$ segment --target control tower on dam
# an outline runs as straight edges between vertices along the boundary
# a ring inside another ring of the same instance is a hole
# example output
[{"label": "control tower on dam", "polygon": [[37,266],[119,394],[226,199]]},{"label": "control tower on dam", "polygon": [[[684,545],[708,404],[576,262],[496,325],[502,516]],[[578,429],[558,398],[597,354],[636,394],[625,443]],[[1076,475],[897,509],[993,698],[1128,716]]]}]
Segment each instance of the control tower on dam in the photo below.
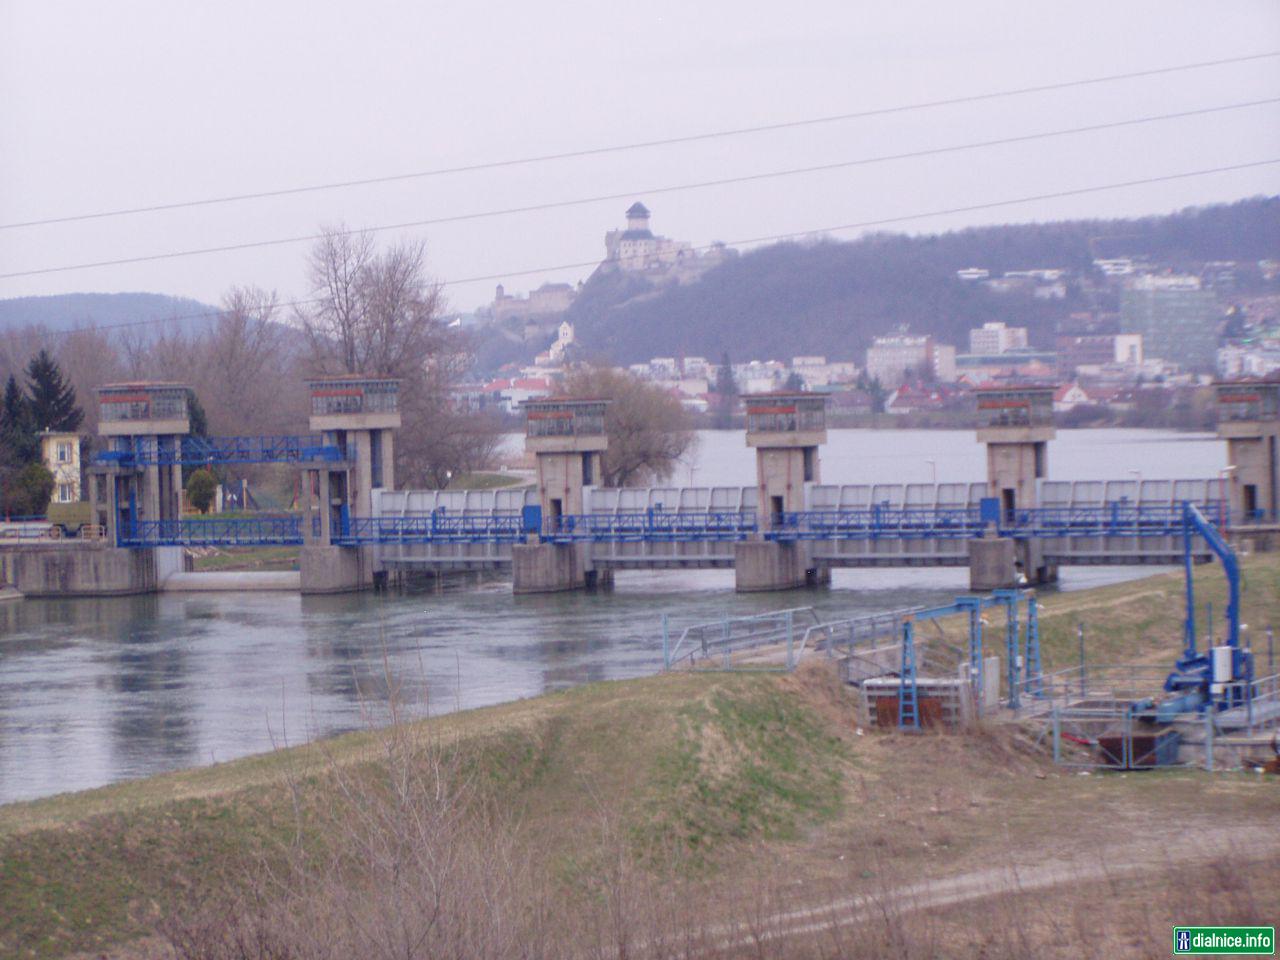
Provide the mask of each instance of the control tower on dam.
[{"label": "control tower on dam", "polygon": [[1218,382],[1215,386],[1218,416],[1218,435],[1226,441],[1228,453],[1228,486],[1231,514],[1242,528],[1260,528],[1256,532],[1275,527],[1280,520],[1280,377]]}]

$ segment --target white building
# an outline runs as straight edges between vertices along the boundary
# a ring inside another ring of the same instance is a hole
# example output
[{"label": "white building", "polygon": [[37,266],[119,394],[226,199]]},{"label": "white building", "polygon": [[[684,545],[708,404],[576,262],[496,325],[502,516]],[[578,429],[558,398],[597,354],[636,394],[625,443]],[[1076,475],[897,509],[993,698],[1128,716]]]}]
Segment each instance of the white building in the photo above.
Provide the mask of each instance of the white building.
[{"label": "white building", "polygon": [[1174,275],[1158,276],[1149,274],[1137,278],[1129,283],[1129,289],[1142,291],[1169,290],[1181,291],[1202,289],[1202,284],[1199,276],[1187,275]]},{"label": "white building", "polygon": [[1132,259],[1126,258],[1093,259],[1093,266],[1106,276],[1126,276],[1134,273],[1135,265]]},{"label": "white building", "polygon": [[1090,397],[1077,381],[1059,387],[1054,395],[1053,406],[1055,412],[1066,412],[1072,410],[1077,406],[1086,405],[1091,402]]},{"label": "white building", "polygon": [[899,334],[874,338],[871,348],[867,349],[865,369],[869,378],[877,380],[884,386],[890,387],[900,385],[909,374],[918,375],[934,368],[934,345],[931,337]]},{"label": "white building", "polygon": [[1027,329],[1023,327],[1008,327],[1002,322],[988,322],[978,329],[970,329],[969,334],[969,353],[988,356],[1006,353],[1012,350],[1028,347]]},{"label": "white building", "polygon": [[575,342],[574,326],[569,321],[562,321],[558,329],[556,341],[552,343],[548,351],[550,360],[558,365],[564,361],[566,352]]},{"label": "white building", "polygon": [[81,469],[79,435],[72,433],[45,431],[40,434],[40,445],[43,464],[53,476],[55,482],[50,501],[57,503],[67,503],[81,500]]},{"label": "white building", "polygon": [[1272,342],[1254,346],[1227,345],[1217,350],[1217,372],[1224,377],[1263,377],[1280,370],[1280,342]]}]

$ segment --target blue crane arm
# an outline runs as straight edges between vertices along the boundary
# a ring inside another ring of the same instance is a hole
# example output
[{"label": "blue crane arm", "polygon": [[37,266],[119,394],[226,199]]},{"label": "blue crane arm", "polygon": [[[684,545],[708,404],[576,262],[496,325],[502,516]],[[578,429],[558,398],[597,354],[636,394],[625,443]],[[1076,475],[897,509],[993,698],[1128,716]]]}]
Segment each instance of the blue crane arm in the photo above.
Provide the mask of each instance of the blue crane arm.
[{"label": "blue crane arm", "polygon": [[[1226,615],[1228,623],[1227,644],[1238,649],[1240,638],[1240,576],[1238,559],[1234,551],[1221,534],[1205,517],[1197,506],[1189,503],[1184,506],[1187,525],[1200,535],[1221,562],[1228,585],[1228,603]],[[1189,571],[1187,588],[1189,596],[1191,588]]]}]

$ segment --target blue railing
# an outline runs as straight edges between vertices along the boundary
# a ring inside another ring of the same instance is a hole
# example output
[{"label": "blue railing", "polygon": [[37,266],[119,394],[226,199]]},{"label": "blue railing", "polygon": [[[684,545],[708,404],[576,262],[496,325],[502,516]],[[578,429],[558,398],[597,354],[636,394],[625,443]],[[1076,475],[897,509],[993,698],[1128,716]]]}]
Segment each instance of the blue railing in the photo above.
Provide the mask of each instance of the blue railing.
[{"label": "blue railing", "polygon": [[[1015,511],[1012,517],[1003,518],[998,526],[1001,535],[1017,537],[1078,537],[1101,536],[1134,537],[1183,535],[1184,504],[1153,504],[1139,505],[1124,500],[1097,507],[1039,508]],[[1229,519],[1229,511],[1223,502],[1209,502],[1196,505],[1215,526],[1226,529]]]},{"label": "blue railing", "polygon": [[[538,532],[544,541],[555,543],[600,542],[684,542],[745,540],[759,530],[754,510],[685,513],[654,510],[602,514],[568,515],[542,523],[537,507],[518,512],[478,515],[450,514],[442,510],[420,517],[344,518],[331,541],[342,546],[426,543],[517,543]],[[862,509],[790,512],[777,515],[765,539],[783,542],[810,540],[968,539],[982,536],[993,516],[979,507],[929,508],[880,506]],[[1096,507],[1051,507],[1017,510],[994,519],[994,530],[1001,536],[1016,538],[1145,537],[1182,536],[1183,504],[1140,505],[1121,501]],[[126,526],[119,541],[122,546],[214,546],[296,544],[302,543],[302,517],[276,517],[223,519],[211,518],[137,522]],[[1215,526],[1225,530],[1229,518],[1225,503],[1214,502],[1196,505]]]},{"label": "blue railing", "polygon": [[888,505],[876,505],[867,508],[790,512],[775,515],[771,530],[765,534],[767,539],[782,541],[803,540],[864,540],[918,538],[941,539],[960,539],[982,536],[983,525],[979,507],[938,508],[934,507],[892,507]]},{"label": "blue railing", "polygon": [[407,517],[352,518],[346,521],[343,529],[332,536],[332,543],[345,546],[376,544],[417,543],[514,543],[523,541],[530,531],[521,512],[478,516],[450,515],[440,511],[427,516]]},{"label": "blue railing", "polygon": [[[998,535],[1015,538],[1140,537],[1177,536],[1182,534],[1183,504],[1137,504],[1125,500],[1097,506],[1043,507],[985,514],[982,507],[935,508],[875,506],[864,509],[790,512],[777,515],[765,538],[783,542],[806,540],[963,539],[982,536],[990,519]],[[1220,528],[1227,528],[1230,514],[1224,502],[1216,501],[1197,505],[1209,520]]]},{"label": "blue railing", "polygon": [[557,543],[586,542],[675,542],[743,540],[758,530],[755,510],[684,513],[655,510],[622,513],[567,515],[548,520],[543,535],[544,540]]},{"label": "blue railing", "polygon": [[119,534],[119,546],[132,547],[182,546],[187,547],[212,546],[299,545],[303,542],[300,515],[256,518],[192,518],[177,520],[140,520],[126,524]]},{"label": "blue railing", "polygon": [[160,443],[153,437],[135,437],[128,449],[102,451],[95,456],[98,462],[106,463],[115,462],[127,465],[176,465],[193,466],[209,464],[292,463],[323,461],[332,462],[343,460],[342,452],[336,445],[326,444],[321,436],[304,435],[300,436],[182,437],[180,443]]}]

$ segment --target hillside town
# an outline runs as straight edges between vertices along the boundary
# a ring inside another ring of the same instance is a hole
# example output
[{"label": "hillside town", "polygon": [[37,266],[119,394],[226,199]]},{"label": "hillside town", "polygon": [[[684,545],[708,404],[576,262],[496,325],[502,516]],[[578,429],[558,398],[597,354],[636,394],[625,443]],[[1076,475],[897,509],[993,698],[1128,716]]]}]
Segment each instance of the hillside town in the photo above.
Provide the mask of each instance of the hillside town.
[{"label": "hillside town", "polygon": [[[1031,381],[1057,384],[1054,409],[1064,423],[1146,422],[1143,411],[1196,406],[1189,399],[1218,378],[1265,376],[1280,369],[1280,260],[1211,260],[1189,266],[1131,255],[1096,257],[1087,272],[1049,265],[999,271],[977,265],[955,270],[954,283],[983,289],[998,297],[1094,304],[1095,308],[1067,313],[1055,323],[1051,336],[1033,337],[1028,327],[994,320],[969,329],[965,342],[951,343],[932,333],[902,325],[876,334],[858,356],[745,357],[680,355],[657,356],[623,367],[641,380],[658,385],[696,415],[723,409],[727,390],[739,395],[785,389],[825,393],[834,416],[961,414],[971,408],[969,392],[982,385]],[[594,359],[580,344],[568,314],[584,284],[547,283],[525,295],[511,295],[499,284],[493,302],[475,317],[488,337],[504,329],[537,351],[531,363],[508,362],[492,376],[456,387],[459,406],[514,414],[523,401],[556,394],[568,369]],[[653,234],[650,210],[638,201],[626,210],[626,226],[605,234],[606,254],[595,273],[632,274],[655,288],[691,283],[737,253],[718,243],[699,251],[690,243]]]}]

